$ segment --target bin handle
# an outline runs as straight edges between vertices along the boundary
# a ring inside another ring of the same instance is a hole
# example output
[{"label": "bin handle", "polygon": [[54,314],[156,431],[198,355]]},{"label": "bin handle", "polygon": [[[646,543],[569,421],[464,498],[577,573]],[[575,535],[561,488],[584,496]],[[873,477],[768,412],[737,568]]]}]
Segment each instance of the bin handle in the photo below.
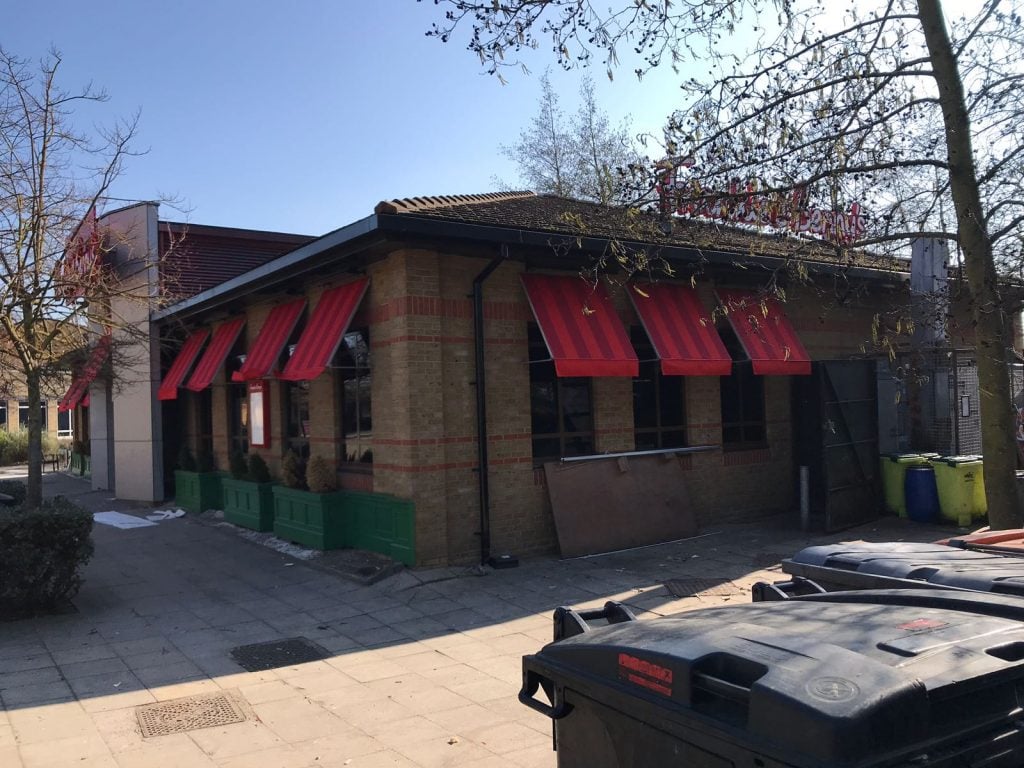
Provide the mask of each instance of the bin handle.
[{"label": "bin handle", "polygon": [[[557,702],[552,706],[534,698],[542,681],[542,676],[531,670],[525,670],[523,686],[518,695],[519,702],[554,720],[559,720],[570,714],[573,708],[571,704],[564,701]],[[558,691],[552,686],[545,686],[546,690]],[[551,695],[554,700],[558,698],[557,691]]]}]

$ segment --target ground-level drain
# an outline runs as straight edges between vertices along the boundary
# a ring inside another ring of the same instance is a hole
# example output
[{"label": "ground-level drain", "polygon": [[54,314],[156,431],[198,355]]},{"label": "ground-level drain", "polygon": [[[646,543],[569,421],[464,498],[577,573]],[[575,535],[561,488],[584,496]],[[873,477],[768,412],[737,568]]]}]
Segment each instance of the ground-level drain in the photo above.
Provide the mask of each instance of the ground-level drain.
[{"label": "ground-level drain", "polygon": [[253,672],[269,670],[303,663],[321,660],[330,656],[329,652],[317,644],[303,637],[285,639],[236,647],[230,653],[235,662],[248,671]]},{"label": "ground-level drain", "polygon": [[207,694],[187,697],[141,706],[136,709],[136,714],[143,736],[147,738],[242,722],[246,719],[245,715],[236,703],[226,694]]},{"label": "ground-level drain", "polygon": [[669,580],[665,582],[665,587],[673,596],[683,598],[701,595],[712,596],[734,596],[739,594],[743,591],[728,578],[690,578]]}]

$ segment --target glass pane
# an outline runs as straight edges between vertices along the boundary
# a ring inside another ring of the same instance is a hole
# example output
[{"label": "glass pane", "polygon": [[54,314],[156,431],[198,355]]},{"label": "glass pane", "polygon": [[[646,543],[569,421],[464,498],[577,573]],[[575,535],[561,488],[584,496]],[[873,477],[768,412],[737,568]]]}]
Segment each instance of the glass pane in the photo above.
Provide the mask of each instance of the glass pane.
[{"label": "glass pane", "polygon": [[660,418],[659,427],[677,427],[685,424],[684,411],[684,377],[678,376],[659,376],[660,404]]},{"label": "glass pane", "polygon": [[743,435],[742,428],[738,426],[727,426],[723,425],[723,444],[736,444],[743,441]]},{"label": "glass pane", "polygon": [[593,428],[590,382],[585,378],[565,378],[560,380],[559,392],[562,399],[563,428],[565,432],[592,432]]},{"label": "glass pane", "polygon": [[720,377],[721,418],[723,425],[733,423],[741,419],[740,386],[739,376],[734,367],[733,375],[726,377]]},{"label": "glass pane", "polygon": [[652,364],[641,364],[640,369],[641,377],[633,379],[633,405],[634,425],[635,429],[653,428],[658,426],[658,406],[655,377],[650,370]]},{"label": "glass pane", "polygon": [[653,432],[639,432],[635,433],[635,449],[639,451],[642,450],[654,450],[660,447],[658,444],[657,433]]},{"label": "glass pane", "polygon": [[661,448],[665,448],[686,447],[686,436],[685,431],[680,430],[667,431],[662,433]]},{"label": "glass pane", "polygon": [[533,441],[533,458],[535,462],[550,459],[555,459],[560,458],[560,447],[558,438],[535,438]]},{"label": "glass pane", "polygon": [[590,455],[595,453],[594,448],[592,435],[574,435],[565,439],[564,456],[573,456]]},{"label": "glass pane", "polygon": [[766,437],[764,424],[747,424],[744,429],[744,438],[745,442],[758,443],[764,442]]},{"label": "glass pane", "polygon": [[537,434],[552,434],[559,432],[559,423],[556,394],[557,384],[552,381],[531,381],[531,403],[532,433]]},{"label": "glass pane", "polygon": [[744,376],[743,387],[743,420],[748,421],[764,421],[765,415],[764,390],[764,382],[762,377],[750,374]]}]

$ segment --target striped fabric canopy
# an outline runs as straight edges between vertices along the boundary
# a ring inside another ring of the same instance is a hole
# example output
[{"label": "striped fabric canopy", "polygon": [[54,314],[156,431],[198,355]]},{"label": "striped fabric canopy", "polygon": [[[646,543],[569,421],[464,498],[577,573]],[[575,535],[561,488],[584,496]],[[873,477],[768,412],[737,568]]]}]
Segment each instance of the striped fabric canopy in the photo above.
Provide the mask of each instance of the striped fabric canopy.
[{"label": "striped fabric canopy", "polygon": [[279,378],[291,381],[313,380],[320,375],[331,361],[367,289],[369,278],[359,280],[327,290],[323,293],[289,360]]},{"label": "striped fabric canopy", "polygon": [[638,376],[639,363],[622,323],[603,285],[599,283],[595,286],[575,275],[531,274],[521,274],[522,283],[559,377],[585,377]]},{"label": "striped fabric canopy", "polygon": [[809,375],[811,371],[810,357],[777,299],[771,296],[763,297],[752,291],[721,289],[717,292],[732,327],[752,362],[753,372],[759,375]]},{"label": "striped fabric canopy", "polygon": [[684,283],[637,283],[629,294],[650,340],[661,361],[662,373],[666,375],[727,376],[731,374],[732,360],[716,331],[714,322],[705,310],[694,289]]},{"label": "striped fabric canopy", "polygon": [[301,298],[273,308],[269,314],[260,332],[241,369],[232,376],[233,381],[246,381],[266,378],[274,372],[275,365],[297,322],[306,305],[306,300]]},{"label": "striped fabric canopy", "polygon": [[180,350],[158,390],[158,400],[176,400],[178,390],[199,354],[210,333],[208,329],[202,328],[191,334]]},{"label": "striped fabric canopy", "polygon": [[109,333],[102,336],[91,352],[87,362],[79,374],[73,375],[71,386],[58,405],[58,411],[63,412],[73,410],[83,399],[88,397],[88,387],[96,377],[109,356],[112,342],[112,337]]},{"label": "striped fabric canopy", "polygon": [[210,342],[185,387],[189,391],[200,392],[207,388],[221,367],[245,324],[245,317],[239,317],[224,323],[215,329]]}]

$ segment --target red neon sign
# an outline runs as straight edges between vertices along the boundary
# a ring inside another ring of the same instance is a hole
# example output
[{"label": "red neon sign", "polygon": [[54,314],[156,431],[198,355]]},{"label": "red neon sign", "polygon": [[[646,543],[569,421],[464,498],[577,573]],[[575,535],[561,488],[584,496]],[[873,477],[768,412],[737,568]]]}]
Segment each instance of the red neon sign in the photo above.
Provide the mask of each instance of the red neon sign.
[{"label": "red neon sign", "polygon": [[658,166],[656,186],[662,213],[690,217],[709,218],[738,224],[811,234],[835,243],[850,243],[862,237],[866,229],[866,219],[857,203],[852,203],[848,212],[808,208],[808,189],[800,186],[790,192],[758,192],[756,181],[752,180],[743,185],[739,179],[730,180],[726,194],[703,189],[696,179],[686,181],[677,179],[677,167],[688,167],[693,164],[692,158],[664,160]]},{"label": "red neon sign", "polygon": [[61,265],[61,276],[65,282],[62,293],[69,298],[79,298],[85,296],[85,287],[100,268],[102,256],[101,235],[97,220],[95,206],[91,206],[66,247]]}]

